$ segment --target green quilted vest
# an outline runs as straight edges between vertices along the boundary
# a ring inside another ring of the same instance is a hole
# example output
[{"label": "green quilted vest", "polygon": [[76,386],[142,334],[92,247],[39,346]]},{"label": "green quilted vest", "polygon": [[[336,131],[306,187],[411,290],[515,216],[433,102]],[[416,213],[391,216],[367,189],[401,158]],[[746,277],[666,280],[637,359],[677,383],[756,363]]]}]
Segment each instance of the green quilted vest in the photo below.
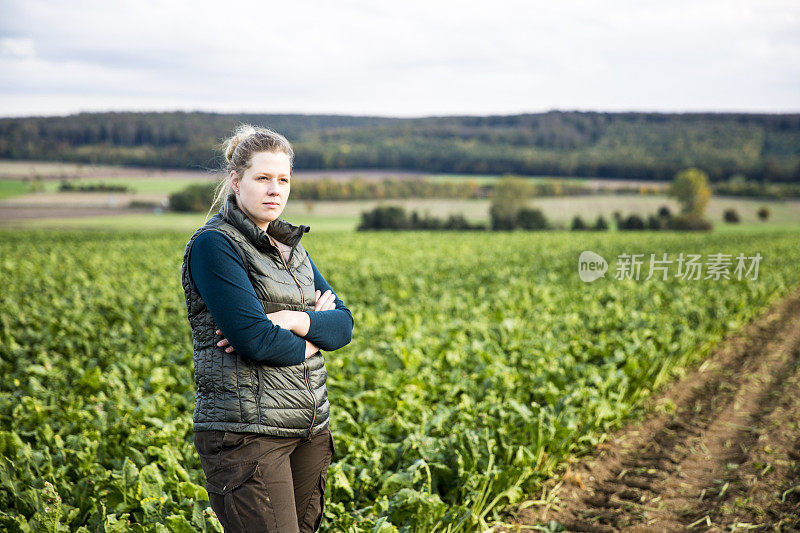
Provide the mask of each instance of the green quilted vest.
[{"label": "green quilted vest", "polygon": [[[256,293],[266,314],[281,310],[314,311],[315,291],[312,267],[306,251],[300,243],[301,236],[309,230],[308,226],[295,226],[280,219],[271,222],[266,232],[257,226],[236,206],[234,195],[229,195],[218,213],[192,235],[183,255],[182,280],[193,340],[196,394],[192,428],[196,431],[215,430],[258,433],[286,437],[310,436],[324,429],[329,423],[329,405],[326,388],[326,368],[322,354],[318,353],[295,366],[273,367],[247,360],[236,353],[227,353],[215,344],[221,339],[214,332],[219,328],[189,277],[189,253],[196,237],[206,231],[219,231],[229,237],[238,248]],[[288,265],[269,239],[267,233],[277,240],[294,247]]]}]

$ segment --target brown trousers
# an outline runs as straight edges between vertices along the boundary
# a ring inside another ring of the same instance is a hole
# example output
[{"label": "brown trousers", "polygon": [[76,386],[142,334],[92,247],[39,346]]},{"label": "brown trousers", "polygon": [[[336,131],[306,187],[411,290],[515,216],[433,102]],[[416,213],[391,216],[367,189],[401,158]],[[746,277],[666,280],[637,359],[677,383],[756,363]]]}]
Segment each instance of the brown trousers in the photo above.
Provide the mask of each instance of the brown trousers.
[{"label": "brown trousers", "polygon": [[335,448],[330,430],[326,429],[310,438],[275,437],[258,434],[217,431],[198,431],[194,433],[194,440],[207,480],[206,486],[212,508],[227,532],[269,532],[292,533],[317,531],[322,518],[327,472]]}]

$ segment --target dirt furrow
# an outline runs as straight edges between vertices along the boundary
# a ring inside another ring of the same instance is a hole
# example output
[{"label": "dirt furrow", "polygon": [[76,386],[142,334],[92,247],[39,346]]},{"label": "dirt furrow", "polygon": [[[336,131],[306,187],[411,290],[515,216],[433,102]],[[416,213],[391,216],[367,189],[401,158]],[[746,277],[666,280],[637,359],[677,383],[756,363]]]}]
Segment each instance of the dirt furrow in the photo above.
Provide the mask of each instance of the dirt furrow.
[{"label": "dirt furrow", "polygon": [[796,291],[741,331],[723,341],[706,361],[651,403],[660,408],[644,420],[630,425],[598,449],[593,456],[573,466],[561,479],[551,505],[522,510],[513,522],[518,525],[555,521],[570,531],[700,531],[774,527],[788,531],[800,526],[800,487],[795,488],[800,474],[800,291]]}]

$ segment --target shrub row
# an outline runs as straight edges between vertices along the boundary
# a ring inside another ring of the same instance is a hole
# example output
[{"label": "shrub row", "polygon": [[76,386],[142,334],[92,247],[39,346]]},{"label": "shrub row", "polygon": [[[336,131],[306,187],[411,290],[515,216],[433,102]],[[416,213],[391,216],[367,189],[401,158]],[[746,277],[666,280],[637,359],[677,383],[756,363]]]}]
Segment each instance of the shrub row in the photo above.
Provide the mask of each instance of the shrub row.
[{"label": "shrub row", "polygon": [[684,231],[709,231],[713,228],[713,224],[709,221],[695,215],[689,214],[683,214],[673,215],[667,206],[663,206],[654,214],[650,214],[645,219],[636,214],[631,214],[624,218],[619,212],[614,212],[614,217],[618,230],[624,231],[633,230],[653,230],[657,231],[661,230]]},{"label": "shrub row", "polygon": [[369,211],[362,212],[361,221],[357,230],[486,230],[486,224],[471,224],[460,214],[451,215],[445,219],[436,218],[427,214],[421,215],[413,210],[409,216],[404,208],[396,206],[379,206]]},{"label": "shrub row", "polygon": [[62,180],[57,191],[62,192],[130,192],[131,189],[126,185],[106,183],[76,183],[72,181]]}]

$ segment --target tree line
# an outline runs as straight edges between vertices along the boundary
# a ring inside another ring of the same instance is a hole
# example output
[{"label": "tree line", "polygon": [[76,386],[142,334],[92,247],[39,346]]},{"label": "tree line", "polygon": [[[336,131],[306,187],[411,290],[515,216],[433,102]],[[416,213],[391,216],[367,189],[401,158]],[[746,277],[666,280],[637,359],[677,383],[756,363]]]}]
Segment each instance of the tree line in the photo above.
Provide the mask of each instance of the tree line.
[{"label": "tree line", "polygon": [[[499,180],[493,188],[489,213],[490,225],[469,222],[460,214],[450,215],[446,220],[428,215],[420,216],[415,210],[409,215],[402,207],[379,205],[368,211],[362,212],[358,230],[491,230],[495,231],[526,230],[546,230],[554,228],[541,209],[528,205],[532,197],[529,181],[519,177],[508,176]],[[714,225],[703,216],[712,194],[706,173],[696,168],[689,168],[678,173],[670,184],[669,194],[675,197],[682,209],[679,214],[673,215],[667,206],[662,206],[656,214],[649,215],[646,220],[635,214],[624,217],[618,212],[613,213],[617,230],[645,230],[710,231]],[[573,218],[570,229],[574,231],[589,230],[602,231],[610,228],[604,217],[599,216],[594,224],[589,225],[578,215]],[[725,222],[738,222],[739,218],[735,210],[727,210],[725,216]],[[769,215],[768,208],[759,209],[759,218],[764,221]]]},{"label": "tree line", "polygon": [[739,174],[749,180],[768,182],[800,182],[800,114],[732,114],[696,113],[686,114],[568,112],[554,112],[500,116],[467,116],[399,118],[325,115],[174,113],[86,113],[60,117],[0,118],[0,158],[45,160],[161,167],[220,169],[219,142],[240,122],[269,127],[286,135],[296,148],[295,168],[304,170],[359,168],[412,170],[435,173],[502,174],[603,177],[668,180],[687,166],[702,169],[714,183]]},{"label": "tree line", "polygon": [[[652,187],[616,185],[612,186],[594,187],[587,184],[556,179],[534,180],[512,175],[506,175],[493,184],[481,184],[476,180],[441,180],[426,178],[418,178],[371,180],[356,178],[348,180],[321,179],[317,180],[297,180],[292,182],[291,195],[293,199],[306,201],[369,200],[420,198],[476,199],[491,197],[497,184],[512,178],[518,185],[517,195],[527,198],[571,196],[614,193],[657,194],[659,189]],[[193,184],[169,195],[169,207],[174,211],[205,212],[213,200],[217,182],[210,182],[202,184]],[[60,190],[77,190],[77,186],[65,181]]]}]

